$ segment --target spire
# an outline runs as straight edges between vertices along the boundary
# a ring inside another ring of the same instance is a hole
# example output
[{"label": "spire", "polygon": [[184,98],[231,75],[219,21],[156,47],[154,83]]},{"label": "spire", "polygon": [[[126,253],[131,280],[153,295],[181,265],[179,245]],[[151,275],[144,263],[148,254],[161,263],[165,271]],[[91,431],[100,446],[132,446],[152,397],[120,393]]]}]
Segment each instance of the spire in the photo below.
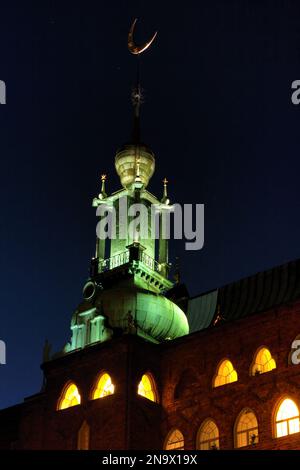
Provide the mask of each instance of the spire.
[{"label": "spire", "polygon": [[143,101],[142,90],[140,80],[140,55],[150,47],[152,43],[156,38],[157,32],[155,32],[149,41],[144,44],[140,46],[136,45],[134,41],[134,34],[135,26],[137,21],[137,17],[133,22],[129,31],[128,38],[128,48],[130,53],[137,56],[137,63],[136,84],[132,92],[131,97],[132,102],[134,110],[134,119],[132,137],[132,141],[135,145],[140,143],[140,107]]},{"label": "spire", "polygon": [[107,177],[107,175],[106,174],[102,174],[101,177],[101,183],[102,181],[101,187],[101,191],[98,197],[100,198],[98,199],[104,199],[108,196],[107,195],[105,191],[105,184]]},{"label": "spire", "polygon": [[143,97],[140,76],[140,55],[150,47],[158,32],[155,32],[151,39],[143,45],[139,46],[134,43],[134,31],[137,20],[136,18],[131,26],[128,36],[128,49],[130,53],[136,56],[136,82],[131,94],[131,99],[133,107],[133,129],[130,143],[124,144],[117,152],[115,159],[115,166],[123,187],[130,188],[135,184],[135,188],[146,188],[154,172],[155,166],[155,158],[153,152],[145,145],[141,142],[140,131],[140,109],[143,102]]},{"label": "spire", "polygon": [[168,198],[167,187],[168,181],[166,177],[163,180],[163,196],[161,200],[162,203],[168,205],[170,204],[170,199]]}]

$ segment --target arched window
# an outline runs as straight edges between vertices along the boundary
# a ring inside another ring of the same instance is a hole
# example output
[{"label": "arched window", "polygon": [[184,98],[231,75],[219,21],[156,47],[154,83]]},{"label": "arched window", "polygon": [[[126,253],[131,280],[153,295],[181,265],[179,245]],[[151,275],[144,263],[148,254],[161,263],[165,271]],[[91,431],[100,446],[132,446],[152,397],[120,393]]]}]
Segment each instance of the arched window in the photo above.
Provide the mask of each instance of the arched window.
[{"label": "arched window", "polygon": [[92,399],[96,399],[106,397],[106,396],[114,394],[115,387],[109,374],[105,372],[100,375],[100,376],[93,391],[92,398]]},{"label": "arched window", "polygon": [[213,387],[217,387],[234,382],[238,380],[238,376],[237,373],[232,364],[228,359],[224,359],[220,364],[219,366],[213,382]]},{"label": "arched window", "polygon": [[81,426],[78,432],[77,449],[80,450],[88,450],[89,448],[90,432],[90,428],[87,422],[85,421],[84,421]]},{"label": "arched window", "polygon": [[80,404],[81,402],[81,397],[80,395],[77,386],[73,383],[69,383],[64,389],[58,403],[58,410],[60,410],[75,406]]},{"label": "arched window", "polygon": [[167,436],[164,448],[166,450],[184,450],[184,439],[183,435],[180,430],[176,429],[174,429]]},{"label": "arched window", "polygon": [[276,368],[276,363],[268,349],[264,347],[261,347],[256,354],[250,370],[250,375],[254,376],[260,374],[271,371],[272,370]]},{"label": "arched window", "polygon": [[278,408],[275,419],[276,429],[276,437],[280,437],[285,436],[291,434],[297,433],[300,431],[299,420],[299,411],[298,407],[294,401],[288,398],[283,400]]},{"label": "arched window", "polygon": [[147,373],[142,376],[140,383],[139,381],[138,390],[138,394],[154,402],[157,402],[157,394],[154,380],[151,374]]},{"label": "arched window", "polygon": [[235,447],[238,448],[251,445],[258,443],[258,424],[257,419],[255,415],[252,410],[248,409],[244,409],[240,414],[237,419],[235,430]]},{"label": "arched window", "polygon": [[217,426],[215,422],[210,419],[206,419],[202,424],[198,432],[197,439],[197,449],[202,450],[210,450],[219,449],[219,431]]}]

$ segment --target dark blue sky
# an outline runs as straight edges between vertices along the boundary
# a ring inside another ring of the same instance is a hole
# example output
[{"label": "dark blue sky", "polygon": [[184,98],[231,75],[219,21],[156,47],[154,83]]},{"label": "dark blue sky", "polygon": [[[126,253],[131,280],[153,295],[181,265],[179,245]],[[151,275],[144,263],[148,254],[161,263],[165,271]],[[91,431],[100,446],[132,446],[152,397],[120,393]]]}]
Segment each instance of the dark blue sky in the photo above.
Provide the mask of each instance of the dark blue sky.
[{"label": "dark blue sky", "polygon": [[109,174],[108,192],[119,188],[113,165],[116,148],[129,138],[131,123],[130,91],[134,77],[134,58],[128,54],[126,46],[128,28],[133,18],[140,17],[136,39],[143,41],[156,29],[160,32],[156,44],[143,59],[142,72],[146,100],[143,109],[143,137],[156,153],[156,172],[148,189],[160,195],[162,178],[167,175],[173,202],[205,204],[205,248],[198,252],[185,252],[183,242],[173,244],[171,258],[180,254],[183,276],[192,296],[300,256],[299,132],[300,108],[291,104],[291,82],[300,78],[300,5],[298,1],[213,0],[176,2],[166,1],[78,1],[66,2],[45,0],[41,2],[2,2],[0,18],[0,78],[7,84],[7,104],[0,107],[1,221],[1,313],[0,338],[7,343],[7,365],[0,367],[0,407],[11,405],[40,390],[42,379],[39,369],[44,341],[47,337],[56,351],[68,340],[71,315],[80,299],[82,287],[88,275],[89,261],[94,252],[96,218],[90,201],[99,191],[99,176],[103,171]]}]

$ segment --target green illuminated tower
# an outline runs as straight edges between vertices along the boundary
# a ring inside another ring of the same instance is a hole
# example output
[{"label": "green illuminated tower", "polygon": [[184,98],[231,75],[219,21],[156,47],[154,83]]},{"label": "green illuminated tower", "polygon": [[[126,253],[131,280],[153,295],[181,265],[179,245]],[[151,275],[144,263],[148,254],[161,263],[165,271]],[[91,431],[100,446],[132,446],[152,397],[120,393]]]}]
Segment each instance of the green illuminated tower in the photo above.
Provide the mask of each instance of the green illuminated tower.
[{"label": "green illuminated tower", "polygon": [[[166,294],[174,285],[169,279],[168,242],[166,235],[165,214],[173,210],[167,194],[167,182],[165,178],[163,196],[161,201],[148,191],[147,187],[155,169],[155,156],[151,149],[140,141],[140,108],[142,97],[138,70],[136,86],[132,94],[134,113],[134,123],[131,141],[122,146],[117,152],[115,158],[115,166],[122,188],[111,195],[107,195],[105,185],[106,176],[102,175],[102,185],[100,194],[93,199],[93,206],[100,213],[99,222],[103,222],[107,208],[114,209],[115,218],[111,222],[116,237],[108,239],[97,237],[95,255],[91,263],[90,277],[85,284],[83,290],[83,300],[73,315],[71,325],[72,335],[71,342],[65,346],[64,352],[69,352],[98,342],[102,342],[123,334],[133,334],[155,343],[170,340],[188,334],[189,330],[187,319],[180,307],[169,299]],[[132,220],[132,205],[138,203],[146,209],[140,215],[140,222],[132,231],[127,230]],[[130,52],[140,54],[144,49],[130,48]]]}]

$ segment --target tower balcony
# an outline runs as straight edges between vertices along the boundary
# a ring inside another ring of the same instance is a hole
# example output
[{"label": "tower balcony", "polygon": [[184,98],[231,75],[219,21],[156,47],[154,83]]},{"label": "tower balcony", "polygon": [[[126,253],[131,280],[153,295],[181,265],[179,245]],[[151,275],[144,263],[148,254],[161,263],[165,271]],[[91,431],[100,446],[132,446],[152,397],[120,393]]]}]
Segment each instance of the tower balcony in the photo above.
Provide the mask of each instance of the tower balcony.
[{"label": "tower balcony", "polygon": [[127,250],[106,259],[97,258],[93,258],[91,264],[91,270],[90,274],[91,278],[104,287],[109,285],[118,279],[132,277],[138,282],[143,284],[144,288],[159,292],[164,292],[169,290],[174,284],[167,278],[166,273],[169,267],[157,261],[146,253],[144,248],[137,241],[127,247]]},{"label": "tower balcony", "polygon": [[96,258],[92,259],[93,263],[98,264],[98,273],[114,269],[128,263],[132,261],[139,261],[143,264],[150,269],[159,273],[163,272],[162,271],[162,265],[153,258],[143,251],[137,249],[135,253],[133,250],[127,249],[126,251],[122,252],[111,257],[103,260]]}]

